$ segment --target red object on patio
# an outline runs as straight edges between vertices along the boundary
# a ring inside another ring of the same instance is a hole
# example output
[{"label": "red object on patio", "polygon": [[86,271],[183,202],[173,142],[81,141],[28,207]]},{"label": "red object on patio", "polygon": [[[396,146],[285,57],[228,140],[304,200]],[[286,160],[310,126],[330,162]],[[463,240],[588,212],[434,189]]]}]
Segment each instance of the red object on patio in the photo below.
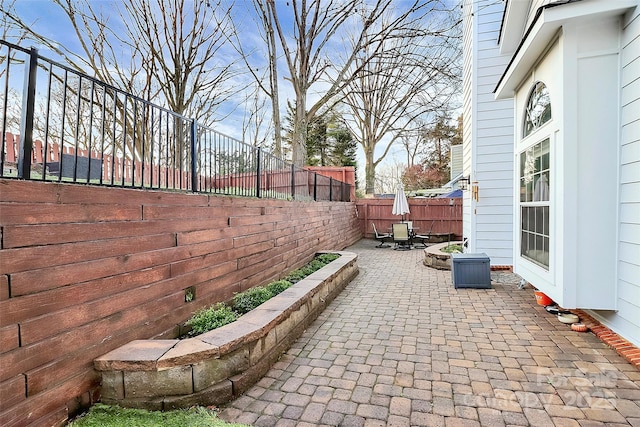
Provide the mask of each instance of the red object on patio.
[{"label": "red object on patio", "polygon": [[534,292],[536,300],[539,305],[546,306],[551,305],[553,304],[553,300],[547,296],[547,295],[540,291],[536,291]]}]

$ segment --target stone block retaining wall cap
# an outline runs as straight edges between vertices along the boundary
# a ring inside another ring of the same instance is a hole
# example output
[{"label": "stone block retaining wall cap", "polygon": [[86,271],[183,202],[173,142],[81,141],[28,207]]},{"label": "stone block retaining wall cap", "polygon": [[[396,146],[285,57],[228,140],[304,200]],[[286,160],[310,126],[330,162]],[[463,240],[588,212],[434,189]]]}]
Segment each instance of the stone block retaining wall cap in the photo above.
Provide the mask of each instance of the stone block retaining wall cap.
[{"label": "stone block retaining wall cap", "polygon": [[152,409],[165,409],[186,408],[197,404],[210,405],[219,405],[241,394],[262,376],[337,294],[358,274],[357,255],[350,252],[327,252],[341,254],[338,258],[232,323],[192,338],[181,340],[135,340],[94,360],[94,368],[102,373],[102,402],[109,404],[117,404],[121,406]]}]

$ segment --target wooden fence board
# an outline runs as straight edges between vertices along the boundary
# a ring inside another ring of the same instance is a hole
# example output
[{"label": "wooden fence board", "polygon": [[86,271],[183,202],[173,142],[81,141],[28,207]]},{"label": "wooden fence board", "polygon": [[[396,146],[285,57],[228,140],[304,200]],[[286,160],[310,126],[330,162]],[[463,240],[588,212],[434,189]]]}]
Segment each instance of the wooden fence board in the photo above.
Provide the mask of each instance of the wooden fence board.
[{"label": "wooden fence board", "polygon": [[1,383],[0,384],[0,413],[5,409],[18,404],[26,399],[26,386],[25,375],[20,374]]},{"label": "wooden fence board", "polygon": [[148,285],[170,277],[170,268],[167,264],[152,268],[140,270],[112,276],[32,294],[16,297],[0,302],[0,325],[23,322],[36,317],[45,315],[63,309],[71,304],[80,305],[111,295]]},{"label": "wooden fence board", "polygon": [[9,351],[20,346],[20,332],[18,324],[12,324],[0,328],[0,348],[2,348],[2,352]]},{"label": "wooden fence board", "polygon": [[[135,247],[141,252],[151,251],[168,248],[175,246],[175,237],[169,234],[150,235],[91,241],[54,245],[33,246],[6,250],[0,262],[0,274],[8,274],[32,270],[44,269],[52,267],[126,255],[132,253],[131,248]],[[45,270],[42,279],[47,279]]]},{"label": "wooden fence board", "polygon": [[104,206],[92,205],[74,205],[74,206],[54,204],[44,204],[12,203],[0,202],[0,222],[4,225],[27,224],[58,223],[96,222],[103,221],[119,221],[140,220],[142,215],[141,209],[131,206],[113,206],[106,210]]},{"label": "wooden fence board", "polygon": [[[418,232],[426,234],[431,230],[432,233],[454,233],[456,239],[462,239],[462,198],[444,198],[420,199],[408,198],[410,213],[404,216],[405,220],[412,221],[414,226],[418,228]],[[379,233],[390,231],[393,223],[401,221],[401,216],[392,215],[393,199],[359,199],[356,203],[359,224],[364,235],[372,239],[374,235],[371,223],[374,222]]]}]

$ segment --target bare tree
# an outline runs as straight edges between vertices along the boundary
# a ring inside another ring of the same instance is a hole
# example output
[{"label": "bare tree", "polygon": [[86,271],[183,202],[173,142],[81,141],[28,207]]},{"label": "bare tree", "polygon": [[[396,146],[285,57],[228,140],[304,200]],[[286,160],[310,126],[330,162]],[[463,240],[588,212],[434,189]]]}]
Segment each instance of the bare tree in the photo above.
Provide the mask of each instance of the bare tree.
[{"label": "bare tree", "polygon": [[246,97],[242,128],[242,141],[257,147],[270,148],[267,141],[269,133],[273,128],[273,121],[267,113],[269,110],[266,106],[267,99],[256,84],[253,91],[249,92]]},{"label": "bare tree", "polygon": [[380,166],[380,169],[375,177],[375,185],[376,193],[385,194],[393,194],[397,189],[398,185],[402,183],[402,177],[405,170],[406,166],[396,159],[394,157],[390,162],[386,162]]},{"label": "bare tree", "polygon": [[[292,0],[288,1],[256,0],[260,14],[260,19],[265,35],[275,34],[278,42],[279,52],[272,48],[273,38],[265,37],[268,47],[269,63],[277,72],[277,65],[281,54],[287,73],[285,78],[291,85],[295,99],[294,104],[292,160],[298,166],[303,165],[306,158],[306,134],[308,122],[324,107],[329,107],[366,63],[366,59],[355,64],[356,59],[363,50],[371,52],[367,47],[386,38],[423,8],[423,1],[417,0],[402,3],[403,12],[396,15],[395,19],[383,25],[376,25],[394,3],[387,0],[362,1],[320,0]],[[336,39],[346,40],[347,31],[355,28],[352,42],[346,51],[340,52],[346,45],[336,48]],[[278,103],[278,91],[270,91],[270,96]],[[310,94],[317,95],[316,99],[311,99]]]},{"label": "bare tree", "polygon": [[[279,88],[279,76],[277,60],[277,46],[273,22],[274,18],[265,1],[256,0],[251,2],[252,10],[255,14],[257,27],[260,32],[260,38],[266,50],[263,55],[257,52],[252,48],[245,48],[248,43],[246,35],[240,35],[238,28],[242,25],[239,17],[230,36],[231,44],[240,55],[249,73],[255,81],[256,86],[271,102],[271,120],[274,134],[273,143],[273,151],[276,156],[283,156],[282,137],[282,124],[280,111]],[[249,115],[253,118],[260,117],[260,113],[256,112]],[[251,124],[245,121],[245,126],[255,127],[257,123]]]},{"label": "bare tree", "polygon": [[194,117],[205,124],[211,124],[215,121],[213,113],[220,105],[238,92],[237,81],[233,80],[238,74],[235,68],[236,61],[225,50],[227,39],[226,33],[231,29],[230,9],[234,5],[224,6],[219,2],[206,2],[179,0],[168,2],[161,0],[130,0],[123,3],[124,13],[120,12],[120,17],[128,22],[127,42],[136,53],[150,56],[149,61],[142,61],[146,77],[151,80],[151,85],[157,85],[166,100],[169,109],[177,113]]},{"label": "bare tree", "polygon": [[238,85],[228,83],[237,76],[234,60],[228,55],[220,55],[227,41],[225,33],[230,25],[230,6],[225,8],[220,2],[192,2],[185,0],[166,2],[162,0],[131,0],[127,2],[96,3],[89,0],[51,0],[64,12],[76,36],[80,52],[36,32],[36,26],[24,21],[13,12],[8,15],[12,23],[27,32],[30,38],[54,52],[75,70],[92,75],[102,81],[143,98],[152,100],[179,114],[191,116],[208,125],[214,122],[216,108],[237,92]]},{"label": "bare tree", "polygon": [[[0,0],[0,37],[4,40],[11,40],[14,44],[18,44],[26,38],[26,31],[18,26],[11,17],[11,11],[14,11],[17,0]],[[4,59],[1,56],[0,59]]]},{"label": "bare tree", "polygon": [[[15,44],[19,44],[26,38],[26,31],[18,26],[11,17],[10,12],[13,10],[17,0],[0,0],[0,37],[4,40],[10,41]],[[5,101],[7,102],[5,117],[1,118],[0,123],[5,131],[9,130],[15,132],[19,132],[20,120],[19,121],[21,106],[16,103],[20,98],[18,91],[14,86],[8,86],[6,94],[4,90],[0,90],[0,105],[4,105]],[[0,79],[6,79],[7,72],[11,66],[20,64],[24,64],[24,57],[16,55],[15,50],[10,54],[8,49],[3,46],[0,50]],[[9,98],[5,100],[5,96],[10,94]],[[0,137],[4,138],[4,134]]]},{"label": "bare tree", "polygon": [[419,131],[415,131],[414,129],[399,133],[399,140],[401,144],[405,150],[407,154],[407,167],[411,167],[415,165],[419,154],[421,150],[421,140]]},{"label": "bare tree", "polygon": [[[456,89],[459,78],[457,59],[459,55],[455,28],[458,22],[450,10],[442,9],[439,1],[422,2],[420,14],[411,13],[398,25],[396,15],[387,15],[379,21],[383,31],[388,28],[386,38],[376,38],[365,46],[356,61],[358,72],[357,77],[351,80],[345,92],[343,102],[349,107],[353,119],[351,123],[353,132],[365,152],[365,192],[372,195],[375,185],[375,168],[385,157],[396,140],[418,129],[421,117],[433,112],[446,109]],[[378,158],[374,158],[376,147],[384,142],[384,151]]]}]

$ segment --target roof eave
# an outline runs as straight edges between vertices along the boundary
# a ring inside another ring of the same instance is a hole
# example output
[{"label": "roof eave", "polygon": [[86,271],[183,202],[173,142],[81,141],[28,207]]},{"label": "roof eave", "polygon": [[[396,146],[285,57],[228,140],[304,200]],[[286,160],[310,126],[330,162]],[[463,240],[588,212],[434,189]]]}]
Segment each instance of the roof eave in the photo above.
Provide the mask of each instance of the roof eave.
[{"label": "roof eave", "polygon": [[552,4],[539,8],[533,21],[516,50],[512,58],[500,79],[494,91],[495,99],[507,99],[513,97],[517,88],[528,74],[535,63],[557,34],[566,23],[573,20],[590,19],[595,16],[602,17],[616,15],[620,15],[637,6],[637,0],[620,0],[613,2],[593,2],[589,1],[571,2],[560,4]]}]

